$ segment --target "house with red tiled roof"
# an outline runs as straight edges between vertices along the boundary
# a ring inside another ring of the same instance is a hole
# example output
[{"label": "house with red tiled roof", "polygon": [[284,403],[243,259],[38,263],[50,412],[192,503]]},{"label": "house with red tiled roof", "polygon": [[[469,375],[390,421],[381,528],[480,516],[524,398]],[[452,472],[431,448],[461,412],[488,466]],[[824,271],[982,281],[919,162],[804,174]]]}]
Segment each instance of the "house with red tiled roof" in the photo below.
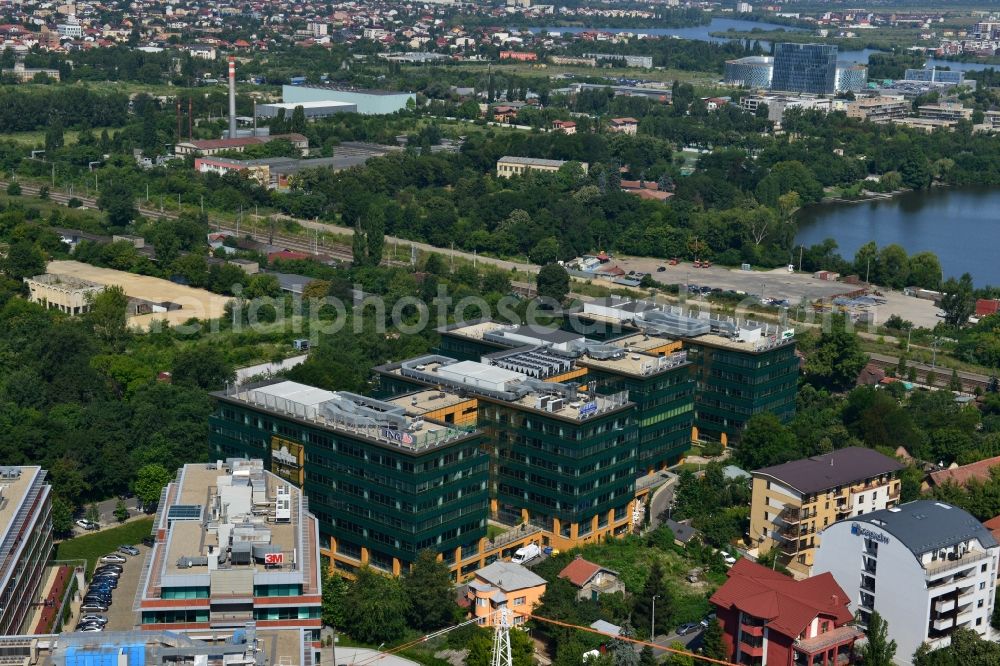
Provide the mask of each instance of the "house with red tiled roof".
[{"label": "house with red tiled roof", "polygon": [[808,666],[853,664],[855,660],[854,644],[863,637],[863,632],[848,623],[854,619],[849,607],[850,598],[829,573],[798,580],[745,559],[739,559],[728,572],[728,579],[709,599],[715,606],[727,651],[726,659],[739,664],[792,664]]},{"label": "house with red tiled roof", "polygon": [[931,472],[923,485],[923,489],[939,487],[948,483],[963,487],[971,481],[984,482],[990,479],[993,468],[1000,467],[1000,455],[962,466],[953,465],[949,468]]},{"label": "house with red tiled roof", "polygon": [[996,540],[997,539],[1000,543],[1000,515],[988,520],[983,523],[984,527],[989,530]]},{"label": "house with red tiled roof", "polygon": [[601,594],[609,594],[617,592],[624,592],[625,588],[620,579],[618,572],[586,560],[578,554],[575,559],[558,574],[558,578],[563,578],[579,589],[578,598],[582,600],[589,599],[596,601]]}]

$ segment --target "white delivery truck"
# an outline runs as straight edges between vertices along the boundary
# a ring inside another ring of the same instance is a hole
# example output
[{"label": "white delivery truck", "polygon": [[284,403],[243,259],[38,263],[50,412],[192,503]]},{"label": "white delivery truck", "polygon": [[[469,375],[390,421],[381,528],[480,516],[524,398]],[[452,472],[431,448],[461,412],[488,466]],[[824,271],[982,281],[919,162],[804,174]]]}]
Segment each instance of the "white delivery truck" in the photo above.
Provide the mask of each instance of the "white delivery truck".
[{"label": "white delivery truck", "polygon": [[527,562],[532,560],[541,554],[541,548],[535,544],[531,544],[516,550],[510,562],[517,564],[524,564]]}]

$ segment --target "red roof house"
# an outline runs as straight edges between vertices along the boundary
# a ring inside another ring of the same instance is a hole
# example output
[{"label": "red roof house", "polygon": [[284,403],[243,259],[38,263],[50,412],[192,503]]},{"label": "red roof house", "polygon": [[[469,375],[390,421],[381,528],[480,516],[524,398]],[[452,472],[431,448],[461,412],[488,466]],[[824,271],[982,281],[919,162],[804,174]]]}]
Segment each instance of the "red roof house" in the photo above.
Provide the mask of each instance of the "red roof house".
[{"label": "red roof house", "polygon": [[930,473],[927,482],[929,486],[934,487],[943,485],[947,483],[952,483],[958,486],[964,486],[971,481],[985,482],[990,478],[992,468],[1000,466],[1000,456],[961,466],[955,466]]},{"label": "red roof house", "polygon": [[854,664],[854,643],[864,636],[860,630],[847,624],[854,618],[849,609],[850,599],[829,572],[803,580],[797,580],[745,559],[739,559],[728,572],[728,579],[709,600],[717,607],[717,617],[722,627],[729,660],[738,663],[799,664],[810,666],[824,664]]},{"label": "red roof house", "polygon": [[305,253],[287,250],[282,250],[280,251],[272,252],[268,254],[268,260],[271,262],[278,260],[290,261],[295,260],[305,260],[310,258],[310,255]]},{"label": "red roof house", "polygon": [[578,598],[595,600],[602,594],[624,591],[624,586],[620,580],[618,572],[588,561],[577,555],[575,559],[558,574],[559,578],[565,579],[579,589]]}]

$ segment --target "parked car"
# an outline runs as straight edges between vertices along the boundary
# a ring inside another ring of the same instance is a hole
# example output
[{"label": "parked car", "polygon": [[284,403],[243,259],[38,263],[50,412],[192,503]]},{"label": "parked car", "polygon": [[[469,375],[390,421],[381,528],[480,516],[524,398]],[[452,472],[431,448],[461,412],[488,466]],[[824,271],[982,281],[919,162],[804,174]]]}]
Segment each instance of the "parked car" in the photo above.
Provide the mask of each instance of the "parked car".
[{"label": "parked car", "polygon": [[128,555],[135,556],[139,556],[140,552],[135,546],[131,545],[121,545],[118,550]]},{"label": "parked car", "polygon": [[95,623],[99,624],[103,626],[107,624],[108,618],[102,615],[90,614],[81,617],[79,623]]},{"label": "parked car", "polygon": [[711,612],[702,619],[700,623],[703,628],[707,628],[710,624],[716,620],[717,616],[715,612]]},{"label": "parked car", "polygon": [[722,552],[722,556],[725,563],[730,566],[736,563],[736,558],[732,555],[728,553]]},{"label": "parked car", "polygon": [[96,625],[90,624],[92,625],[86,625],[77,628],[77,631],[82,632],[103,632],[103,627]]},{"label": "parked car", "polygon": [[124,563],[128,560],[125,556],[117,553],[111,553],[104,556],[99,560],[103,563]]},{"label": "parked car", "polygon": [[155,544],[155,540],[154,537],[150,536],[145,536],[147,537],[143,537],[142,542],[143,545],[151,547]]},{"label": "parked car", "polygon": [[113,571],[119,573],[123,572],[124,568],[121,564],[105,563],[107,564],[100,564],[95,568],[95,572],[104,571]]},{"label": "parked car", "polygon": [[86,613],[99,612],[103,613],[108,611],[108,605],[104,604],[94,601],[90,602],[84,602],[81,606],[80,610]]},{"label": "parked car", "polygon": [[103,579],[112,579],[116,581],[122,575],[118,572],[112,571],[104,571],[100,572],[96,572],[92,578],[92,580]]},{"label": "parked car", "polygon": [[683,636],[693,632],[700,628],[700,624],[696,623],[686,623],[677,628],[676,633],[681,636]]},{"label": "parked car", "polygon": [[112,579],[98,579],[89,586],[88,590],[92,591],[110,593],[117,588],[117,581]]},{"label": "parked car", "polygon": [[655,270],[658,272],[664,272],[666,271],[666,267],[664,266],[660,266]]},{"label": "parked car", "polygon": [[82,529],[87,530],[95,530],[99,529],[99,525],[91,521],[84,519],[80,519],[75,522],[76,525]]}]

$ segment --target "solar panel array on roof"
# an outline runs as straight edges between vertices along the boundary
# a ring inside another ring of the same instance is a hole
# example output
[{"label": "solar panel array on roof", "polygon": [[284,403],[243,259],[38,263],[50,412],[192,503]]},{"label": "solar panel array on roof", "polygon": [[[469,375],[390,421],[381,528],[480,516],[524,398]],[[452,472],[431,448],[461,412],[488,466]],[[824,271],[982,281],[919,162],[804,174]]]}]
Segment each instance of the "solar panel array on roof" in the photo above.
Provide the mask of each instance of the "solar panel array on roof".
[{"label": "solar panel array on roof", "polygon": [[167,516],[169,520],[201,520],[203,513],[203,504],[192,505],[178,504],[169,507]]},{"label": "solar panel array on roof", "polygon": [[484,360],[497,367],[521,373],[530,377],[544,378],[570,371],[574,367],[571,359],[554,355],[543,348],[520,349],[512,353],[500,353],[491,355]]}]

